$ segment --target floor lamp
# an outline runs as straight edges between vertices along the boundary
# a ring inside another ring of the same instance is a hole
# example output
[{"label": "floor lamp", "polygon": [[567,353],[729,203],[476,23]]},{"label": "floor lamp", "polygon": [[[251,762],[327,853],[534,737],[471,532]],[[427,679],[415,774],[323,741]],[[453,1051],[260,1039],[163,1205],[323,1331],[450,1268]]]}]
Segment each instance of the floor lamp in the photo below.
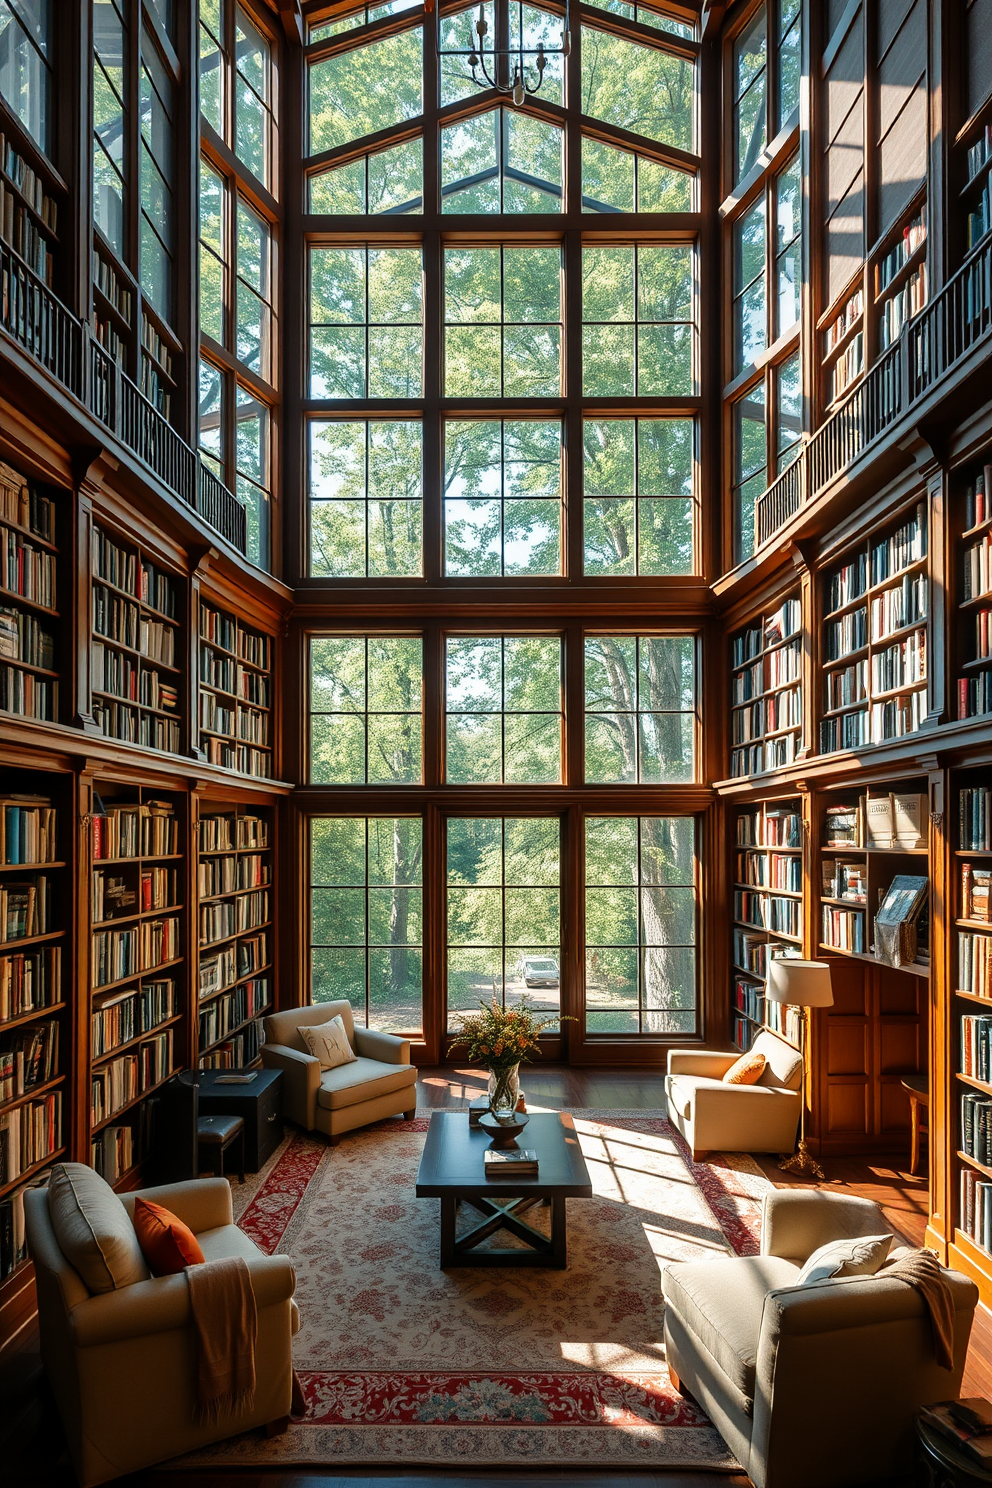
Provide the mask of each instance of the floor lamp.
[{"label": "floor lamp", "polygon": [[779,1165],[782,1170],[799,1175],[809,1175],[823,1181],[825,1175],[821,1167],[808,1151],[805,1136],[806,1079],[806,1053],[808,1045],[809,1008],[826,1007],[834,1003],[829,963],[777,956],[768,960],[765,995],[770,1002],[798,1007],[801,1011],[801,1051],[802,1057],[800,1138],[796,1154],[782,1160]]}]

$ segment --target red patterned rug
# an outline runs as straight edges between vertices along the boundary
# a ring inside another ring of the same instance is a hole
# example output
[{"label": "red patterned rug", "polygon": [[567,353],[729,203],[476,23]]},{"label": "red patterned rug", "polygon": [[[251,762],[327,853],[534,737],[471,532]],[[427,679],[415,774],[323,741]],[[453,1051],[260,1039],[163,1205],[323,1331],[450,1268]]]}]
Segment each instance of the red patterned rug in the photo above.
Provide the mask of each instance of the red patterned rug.
[{"label": "red patterned rug", "polygon": [[[747,1155],[722,1155],[694,1164],[679,1134],[657,1112],[573,1112],[594,1187],[593,1199],[568,1201],[569,1261],[568,1271],[460,1269],[445,1273],[438,1268],[438,1201],[416,1199],[413,1188],[429,1120],[389,1121],[350,1136],[334,1150],[317,1137],[292,1136],[258,1177],[234,1192],[241,1226],[266,1253],[288,1253],[296,1266],[302,1327],[293,1353],[307,1399],[307,1415],[273,1441],[251,1432],[171,1464],[254,1467],[366,1465],[645,1467],[732,1471],[738,1466],[702,1411],[672,1390],[665,1364],[659,1272],[672,1260],[757,1250],[761,1197],[771,1186]],[[518,1244],[509,1236],[492,1244]]]}]

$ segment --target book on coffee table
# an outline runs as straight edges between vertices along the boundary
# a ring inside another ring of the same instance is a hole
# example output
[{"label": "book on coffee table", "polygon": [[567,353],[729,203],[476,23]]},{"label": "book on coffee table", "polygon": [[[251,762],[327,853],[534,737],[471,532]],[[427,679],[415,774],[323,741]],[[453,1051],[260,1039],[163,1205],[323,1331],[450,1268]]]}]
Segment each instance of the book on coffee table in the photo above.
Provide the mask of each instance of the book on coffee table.
[{"label": "book on coffee table", "polygon": [[536,1177],[538,1173],[538,1159],[536,1151],[529,1149],[488,1149],[484,1154],[484,1170],[488,1178]]}]

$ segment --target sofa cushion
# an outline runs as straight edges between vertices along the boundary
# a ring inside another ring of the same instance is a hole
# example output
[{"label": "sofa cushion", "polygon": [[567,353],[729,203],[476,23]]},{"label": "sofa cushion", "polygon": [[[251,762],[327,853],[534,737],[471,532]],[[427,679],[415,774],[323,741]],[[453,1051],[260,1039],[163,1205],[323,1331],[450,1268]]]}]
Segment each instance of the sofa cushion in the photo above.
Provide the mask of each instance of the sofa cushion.
[{"label": "sofa cushion", "polygon": [[804,1285],[835,1278],[874,1275],[880,1270],[888,1254],[893,1238],[891,1233],[872,1236],[847,1237],[826,1243],[811,1254],[802,1267],[795,1285]]},{"label": "sofa cushion", "polygon": [[155,1276],[176,1274],[189,1266],[203,1263],[204,1256],[194,1234],[188,1226],[167,1208],[137,1196],[134,1203],[133,1223],[143,1255]]},{"label": "sofa cushion", "polygon": [[674,1110],[681,1116],[687,1119],[691,1118],[692,1113],[691,1108],[693,1098],[699,1089],[710,1088],[726,1093],[727,1087],[722,1078],[706,1077],[686,1074],[666,1076],[666,1092]]},{"label": "sofa cushion", "polygon": [[341,1109],[397,1091],[415,1083],[416,1071],[412,1064],[394,1065],[359,1056],[354,1062],[323,1072],[317,1094],[318,1104],[327,1110]]},{"label": "sofa cushion", "polygon": [[663,1272],[662,1289],[666,1302],[709,1355],[743,1399],[749,1414],[753,1408],[757,1354],[762,1313],[766,1296],[770,1291],[794,1285],[800,1268],[788,1261],[773,1255],[675,1263]]},{"label": "sofa cushion", "polygon": [[58,1163],[53,1167],[47,1190],[50,1220],[59,1246],[66,1259],[79,1275],[91,1294],[105,1293],[151,1278],[133,1224],[120,1199],[100,1175],[83,1163]]},{"label": "sofa cushion", "polygon": [[761,1032],[755,1040],[750,1051],[764,1053],[767,1062],[765,1068],[757,1084],[798,1091],[801,1083],[802,1054],[772,1032]]},{"label": "sofa cushion", "polygon": [[326,1023],[315,1025],[301,1025],[298,1030],[309,1052],[319,1060],[322,1072],[355,1061],[356,1057],[346,1034],[342,1018],[338,1015]]},{"label": "sofa cushion", "polygon": [[341,1016],[349,1043],[354,1045],[354,1032],[353,1009],[347,1000],[339,999],[331,1002],[293,1008],[269,1015],[262,1020],[265,1042],[284,1046],[305,1054],[310,1054],[299,1030],[301,1025],[311,1026],[325,1023],[337,1015]]}]

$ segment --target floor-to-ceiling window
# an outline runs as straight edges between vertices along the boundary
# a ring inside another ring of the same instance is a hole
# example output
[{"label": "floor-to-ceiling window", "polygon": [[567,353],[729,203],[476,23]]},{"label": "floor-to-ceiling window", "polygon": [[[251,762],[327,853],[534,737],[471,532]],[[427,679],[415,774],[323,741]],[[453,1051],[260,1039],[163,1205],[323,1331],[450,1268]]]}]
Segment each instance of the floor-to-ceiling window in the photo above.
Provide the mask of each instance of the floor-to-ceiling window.
[{"label": "floor-to-ceiling window", "polygon": [[[573,13],[570,53],[561,55],[562,14],[512,0],[485,0],[481,41],[478,7],[444,5],[430,16],[397,0],[392,5],[307,8],[304,222],[302,500],[295,561],[308,610],[299,624],[306,720],[300,755],[310,887],[304,972],[317,1001],[348,994],[360,1019],[417,1035],[443,1055],[453,1014],[494,997],[570,1014],[566,1037],[587,1047],[697,1033],[704,643],[699,245],[699,44],[686,15],[639,3]],[[509,86],[518,65],[535,92],[480,86],[483,71]]]}]

